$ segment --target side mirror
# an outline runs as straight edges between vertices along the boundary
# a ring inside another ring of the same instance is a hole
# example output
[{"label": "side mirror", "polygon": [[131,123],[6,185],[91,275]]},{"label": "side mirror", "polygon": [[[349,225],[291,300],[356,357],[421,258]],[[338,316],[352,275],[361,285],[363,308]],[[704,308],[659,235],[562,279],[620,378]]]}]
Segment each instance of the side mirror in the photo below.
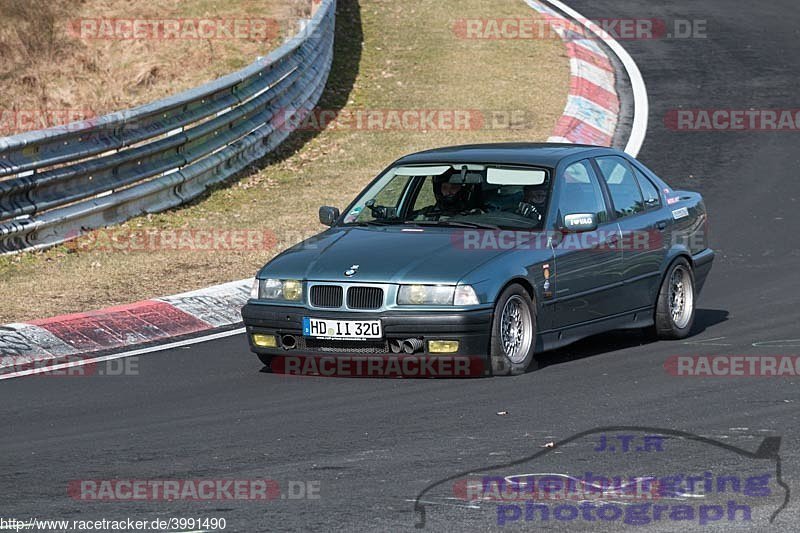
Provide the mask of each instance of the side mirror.
[{"label": "side mirror", "polygon": [[595,214],[589,213],[578,213],[574,214],[568,214],[564,216],[562,224],[562,229],[569,232],[582,232],[593,231],[597,229],[597,218]]},{"label": "side mirror", "polygon": [[319,208],[319,219],[322,224],[328,226],[332,226],[340,216],[340,212],[338,208],[329,206],[323,206]]}]

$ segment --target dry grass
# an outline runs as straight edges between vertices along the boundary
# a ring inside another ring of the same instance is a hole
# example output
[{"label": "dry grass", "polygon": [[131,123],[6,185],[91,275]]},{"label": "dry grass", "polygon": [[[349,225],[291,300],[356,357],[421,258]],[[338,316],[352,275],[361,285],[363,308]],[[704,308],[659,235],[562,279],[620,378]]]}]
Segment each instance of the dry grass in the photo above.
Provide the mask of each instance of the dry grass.
[{"label": "dry grass", "polygon": [[[50,126],[59,120],[59,112],[68,111],[76,118],[101,114],[142,104],[207,82],[244,66],[276,47],[287,34],[295,32],[297,18],[310,12],[310,0],[0,0],[0,112],[6,112],[5,126],[0,122],[0,135],[18,132],[20,124],[9,119],[9,113],[22,112],[34,113],[38,121],[49,121]],[[141,39],[135,40],[92,38],[81,38],[73,29],[81,27],[74,22],[89,19],[140,19],[149,20],[209,18],[219,19],[248,17],[273,18],[276,23],[269,33],[270,39]]]},{"label": "dry grass", "polygon": [[337,58],[321,107],[416,109],[466,109],[527,111],[528,121],[519,128],[480,129],[473,131],[363,131],[348,129],[328,129],[318,134],[296,134],[280,152],[262,163],[263,170],[252,172],[184,208],[128,221],[122,229],[249,229],[273,231],[279,239],[276,247],[257,251],[213,252],[74,252],[64,246],[45,252],[0,259],[0,294],[4,295],[0,321],[22,320],[128,302],[252,276],[265,261],[301,237],[321,230],[316,214],[319,204],[345,206],[375,174],[397,157],[409,152],[449,144],[519,140],[545,140],[564,107],[569,81],[568,61],[561,41],[481,41],[456,39],[451,28],[455,19],[465,17],[531,17],[533,12],[521,1],[495,0],[418,0],[401,5],[387,0],[363,1],[360,7],[354,0],[339,0],[339,27],[337,31]]}]

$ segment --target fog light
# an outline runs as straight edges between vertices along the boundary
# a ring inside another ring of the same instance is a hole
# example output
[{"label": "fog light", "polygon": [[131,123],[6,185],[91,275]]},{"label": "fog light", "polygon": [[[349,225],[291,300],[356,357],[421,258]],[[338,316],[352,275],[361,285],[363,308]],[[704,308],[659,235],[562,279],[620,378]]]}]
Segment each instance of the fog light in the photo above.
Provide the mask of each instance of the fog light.
[{"label": "fog light", "polygon": [[259,347],[270,348],[277,348],[277,340],[276,336],[272,335],[257,334],[253,334],[252,339],[254,344]]},{"label": "fog light", "polygon": [[432,340],[428,342],[428,349],[429,353],[453,353],[458,351],[459,347],[459,341],[439,340]]}]

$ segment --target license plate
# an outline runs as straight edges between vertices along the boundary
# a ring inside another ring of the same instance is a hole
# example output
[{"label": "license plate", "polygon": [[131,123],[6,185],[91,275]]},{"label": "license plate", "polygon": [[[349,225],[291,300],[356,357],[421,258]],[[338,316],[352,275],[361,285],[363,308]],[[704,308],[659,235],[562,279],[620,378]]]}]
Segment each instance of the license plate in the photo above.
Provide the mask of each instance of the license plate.
[{"label": "license plate", "polygon": [[328,339],[348,339],[353,340],[380,339],[383,337],[381,324],[380,320],[369,320],[351,321],[320,319],[305,317],[303,319],[303,336],[310,337]]}]

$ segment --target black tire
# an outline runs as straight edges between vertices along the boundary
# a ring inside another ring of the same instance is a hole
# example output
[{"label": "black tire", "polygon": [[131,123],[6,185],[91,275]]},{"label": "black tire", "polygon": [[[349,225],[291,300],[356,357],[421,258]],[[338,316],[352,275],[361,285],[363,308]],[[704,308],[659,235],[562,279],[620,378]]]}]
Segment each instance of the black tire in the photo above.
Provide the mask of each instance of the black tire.
[{"label": "black tire", "polygon": [[271,355],[261,354],[257,354],[258,357],[261,362],[267,367],[271,367],[271,363],[272,357]]},{"label": "black tire", "polygon": [[[502,292],[495,306],[491,335],[490,348],[490,362],[493,376],[506,375],[517,375],[525,373],[528,369],[536,369],[538,365],[534,357],[536,341],[536,309],[530,296],[524,287],[513,283]],[[512,306],[518,307],[521,311],[520,323],[524,322],[529,340],[522,341],[522,345],[528,345],[527,349],[521,349],[513,359],[508,356],[504,348],[501,330],[504,311],[508,303],[513,300]],[[527,308],[527,314],[523,311]]]},{"label": "black tire", "polygon": [[[691,330],[695,317],[696,288],[693,270],[689,262],[683,257],[679,257],[668,268],[661,285],[656,303],[654,321],[655,336],[660,339],[673,340],[686,338]],[[684,311],[680,312],[680,319],[676,321],[673,314],[675,308],[671,304],[671,297],[670,290],[676,271],[681,273],[683,286],[688,282],[689,287],[684,287]]]}]

